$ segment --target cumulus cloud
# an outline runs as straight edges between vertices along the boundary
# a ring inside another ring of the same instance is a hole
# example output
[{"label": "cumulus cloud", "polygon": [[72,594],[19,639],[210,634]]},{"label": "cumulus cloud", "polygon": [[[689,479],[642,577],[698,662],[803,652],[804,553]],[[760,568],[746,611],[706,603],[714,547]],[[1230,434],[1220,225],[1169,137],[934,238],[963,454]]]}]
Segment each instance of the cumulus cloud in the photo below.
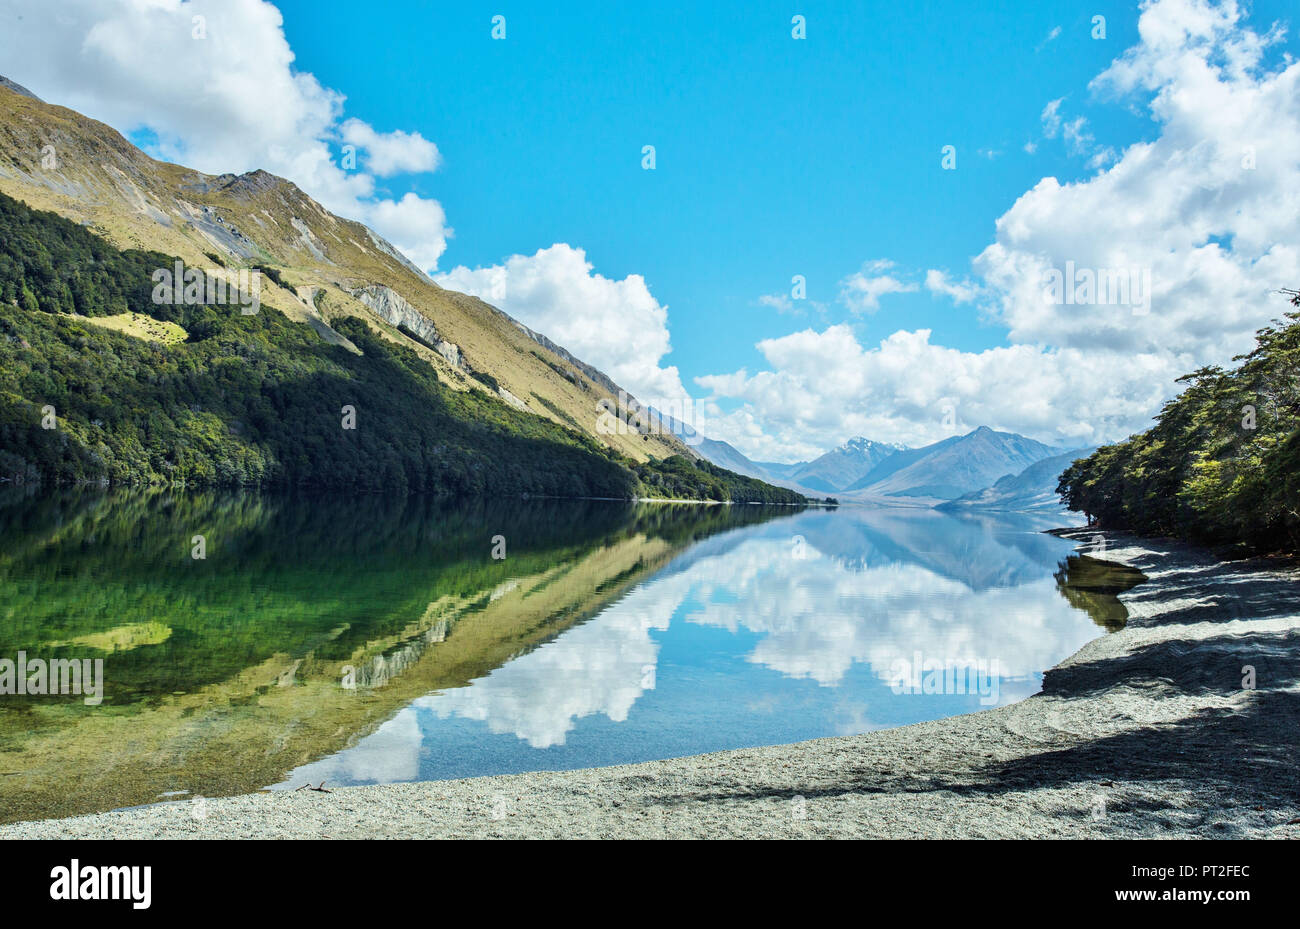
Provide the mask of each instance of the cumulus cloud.
[{"label": "cumulus cloud", "polygon": [[[975,260],[975,268],[1001,296],[1000,314],[1013,340],[1083,348],[1099,346],[1130,351],[1185,354],[1199,361],[1220,361],[1250,345],[1253,332],[1278,311],[1268,291],[1300,277],[1300,66],[1291,60],[1269,70],[1263,55],[1279,34],[1260,35],[1244,26],[1234,4],[1213,5],[1199,0],[1165,0],[1147,5],[1138,24],[1142,40],[1092,82],[1097,91],[1152,93],[1148,109],[1161,130],[1157,139],[1128,146],[1112,167],[1086,180],[1065,183],[1045,177],[998,220],[996,240]],[[1070,262],[1079,268],[1150,274],[1151,312],[1137,315],[1125,304],[1059,305],[1044,299],[1044,276]]]},{"label": "cumulus cloud", "polygon": [[596,273],[584,250],[560,242],[530,256],[514,255],[498,265],[474,269],[460,266],[434,278],[441,286],[480,297],[535,330],[540,331],[584,361],[595,366],[644,403],[688,397],[675,366],[661,366],[661,359],[671,351],[667,308],[655,299],[642,275],[632,274],[618,281]]},{"label": "cumulus cloud", "polygon": [[367,167],[376,175],[383,177],[405,172],[421,173],[435,171],[441,162],[441,156],[435,144],[425,139],[418,133],[409,133],[399,130],[388,133],[379,133],[360,119],[352,118],[342,123],[340,130],[344,142],[365,150]]},{"label": "cumulus cloud", "polygon": [[[716,396],[740,400],[744,408],[709,423],[725,438],[749,454],[791,449],[781,460],[802,457],[843,441],[844,436],[865,435],[880,440],[922,445],[982,425],[1030,434],[1073,447],[1093,443],[1144,421],[1160,406],[1164,385],[1183,372],[1190,359],[1157,354],[1087,353],[1075,349],[1045,350],[1028,344],[1000,347],[974,353],[932,344],[930,330],[898,331],[871,348],[862,345],[848,325],[834,325],[821,332],[810,329],[757,343],[771,370],[696,378],[698,383]],[[747,415],[757,415],[771,444],[766,447],[747,428]]]},{"label": "cumulus cloud", "polygon": [[[997,219],[995,238],[973,261],[981,303],[1008,331],[1008,345],[973,354],[933,344],[929,330],[899,332],[868,348],[845,326],[799,332],[758,344],[771,369],[698,378],[716,402],[733,406],[715,431],[748,454],[789,448],[786,460],[837,444],[850,434],[911,443],[942,437],[941,408],[954,405],[960,426],[992,425],[1051,441],[1081,445],[1114,440],[1146,427],[1162,402],[1177,391],[1176,377],[1205,363],[1226,363],[1253,343],[1253,332],[1286,309],[1269,291],[1300,280],[1300,62],[1268,55],[1283,33],[1275,26],[1262,33],[1248,27],[1237,4],[1190,0],[1157,0],[1143,4],[1138,41],[1090,84],[1094,94],[1143,105],[1158,129],[1155,138],[1093,159],[1098,173],[1075,182],[1044,177]],[[1070,270],[1148,285],[1147,306],[1094,295],[1085,303],[1053,300],[1050,275]],[[1082,142],[1087,124],[1066,120],[1056,99],[1042,112],[1045,131]],[[950,279],[927,273],[927,288],[942,293]]]},{"label": "cumulus cloud", "polygon": [[[438,166],[437,148],[416,133],[379,133],[357,118],[341,124],[345,97],[294,66],[295,56],[285,36],[280,11],[266,0],[61,0],[56,10],[37,0],[10,0],[6,12],[22,19],[21,27],[0,30],[0,59],[6,74],[46,100],[77,110],[125,131],[148,130],[157,140],[154,154],[211,173],[238,173],[260,168],[288,178],[333,211],[367,223],[426,267],[434,267],[450,233],[438,203],[409,194],[396,202],[376,196],[374,176],[400,170],[425,172]],[[333,147],[345,138],[366,149],[370,173],[345,170],[333,159]]]},{"label": "cumulus cloud", "polygon": [[373,226],[396,244],[420,268],[433,270],[446,247],[446,240],[452,233],[446,222],[446,216],[440,203],[408,192],[398,200],[379,199],[373,203],[368,212]]}]

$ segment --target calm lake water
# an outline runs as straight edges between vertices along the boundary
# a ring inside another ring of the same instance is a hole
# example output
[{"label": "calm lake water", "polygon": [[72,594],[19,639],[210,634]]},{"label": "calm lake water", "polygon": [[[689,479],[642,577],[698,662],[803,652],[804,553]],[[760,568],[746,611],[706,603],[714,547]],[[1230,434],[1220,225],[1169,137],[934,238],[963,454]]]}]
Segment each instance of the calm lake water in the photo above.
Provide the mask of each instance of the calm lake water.
[{"label": "calm lake water", "polygon": [[1039,690],[1043,671],[1124,620],[1122,608],[1071,544],[1040,532],[1063,517],[955,517],[931,511],[843,507],[836,510],[551,501],[449,503],[420,498],[302,499],[258,495],[103,493],[13,495],[0,500],[0,659],[103,658],[103,702],[88,707],[83,696],[0,695],[0,820],[28,819],[278,786],[363,784],[602,765],[853,733],[969,712],[1020,699]]}]

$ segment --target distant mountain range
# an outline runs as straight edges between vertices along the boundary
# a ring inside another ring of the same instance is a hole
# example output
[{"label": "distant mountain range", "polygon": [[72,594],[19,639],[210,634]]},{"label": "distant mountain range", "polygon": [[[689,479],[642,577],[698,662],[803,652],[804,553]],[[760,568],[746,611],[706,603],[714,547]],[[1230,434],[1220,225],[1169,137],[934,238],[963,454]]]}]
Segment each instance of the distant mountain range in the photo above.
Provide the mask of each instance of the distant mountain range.
[{"label": "distant mountain range", "polygon": [[857,481],[885,460],[907,447],[895,444],[878,442],[858,436],[812,461],[791,464],[753,461],[727,442],[704,439],[694,446],[695,450],[713,463],[745,475],[792,488],[796,486],[817,494],[834,493]]},{"label": "distant mountain range", "polygon": [[888,459],[845,490],[862,490],[871,495],[952,499],[990,485],[1004,475],[1018,473],[1037,461],[1061,454],[1062,450],[1013,433],[996,432],[988,427],[981,427],[966,435],[949,438],[922,449],[904,451]]},{"label": "distant mountain range", "polygon": [[898,444],[876,442],[862,437],[857,437],[794,470],[787,478],[812,490],[828,493],[833,493],[846,489],[861,480],[886,460],[901,452],[909,451],[906,447]]},{"label": "distant mountain range", "polygon": [[1056,478],[1074,459],[1087,454],[1087,450],[1068,451],[1015,434],[980,427],[965,435],[954,436],[918,449],[857,437],[811,461],[788,464],[753,461],[728,443],[705,439],[694,448],[708,460],[734,471],[815,496],[832,496],[846,501],[906,503],[910,505],[1025,510],[1056,506]]}]

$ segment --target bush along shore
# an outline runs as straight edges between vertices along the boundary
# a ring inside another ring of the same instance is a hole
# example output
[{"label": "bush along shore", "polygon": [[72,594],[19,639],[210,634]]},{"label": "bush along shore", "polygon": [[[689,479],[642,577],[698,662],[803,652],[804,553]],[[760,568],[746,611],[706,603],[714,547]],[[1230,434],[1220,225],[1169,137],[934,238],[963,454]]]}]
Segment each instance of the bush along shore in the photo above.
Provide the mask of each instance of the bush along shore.
[{"label": "bush along shore", "polygon": [[[1259,331],[1254,350],[1236,358],[1236,368],[1205,367],[1183,377],[1184,391],[1165,405],[1152,428],[1073,463],[1060,477],[1058,491],[1068,508],[1085,513],[1091,524],[1102,528],[1125,529],[1151,536],[1171,536],[1248,553],[1300,552],[1300,312],[1287,312],[1284,319]],[[1293,304],[1300,306],[1300,297],[1290,291]]]}]

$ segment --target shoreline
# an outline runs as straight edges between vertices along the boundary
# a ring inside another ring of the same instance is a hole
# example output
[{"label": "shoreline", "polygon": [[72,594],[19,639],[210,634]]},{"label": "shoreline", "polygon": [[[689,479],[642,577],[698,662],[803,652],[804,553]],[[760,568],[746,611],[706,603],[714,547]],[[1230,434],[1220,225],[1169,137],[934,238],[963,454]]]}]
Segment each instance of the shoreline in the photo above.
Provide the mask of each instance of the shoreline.
[{"label": "shoreline", "polygon": [[[857,735],[601,768],[309,791],[272,791],[1,826],[0,838],[705,838],[1042,838],[1151,837],[1300,838],[1300,570],[1259,559],[1227,563],[1188,545],[1090,528],[1053,531],[1079,544],[1079,552],[1140,569],[1149,579],[1118,596],[1130,614],[1124,629],[1097,637],[1045,674],[1041,692],[1019,702],[971,714]],[[1244,668],[1254,668],[1254,690],[1243,686]]]}]

